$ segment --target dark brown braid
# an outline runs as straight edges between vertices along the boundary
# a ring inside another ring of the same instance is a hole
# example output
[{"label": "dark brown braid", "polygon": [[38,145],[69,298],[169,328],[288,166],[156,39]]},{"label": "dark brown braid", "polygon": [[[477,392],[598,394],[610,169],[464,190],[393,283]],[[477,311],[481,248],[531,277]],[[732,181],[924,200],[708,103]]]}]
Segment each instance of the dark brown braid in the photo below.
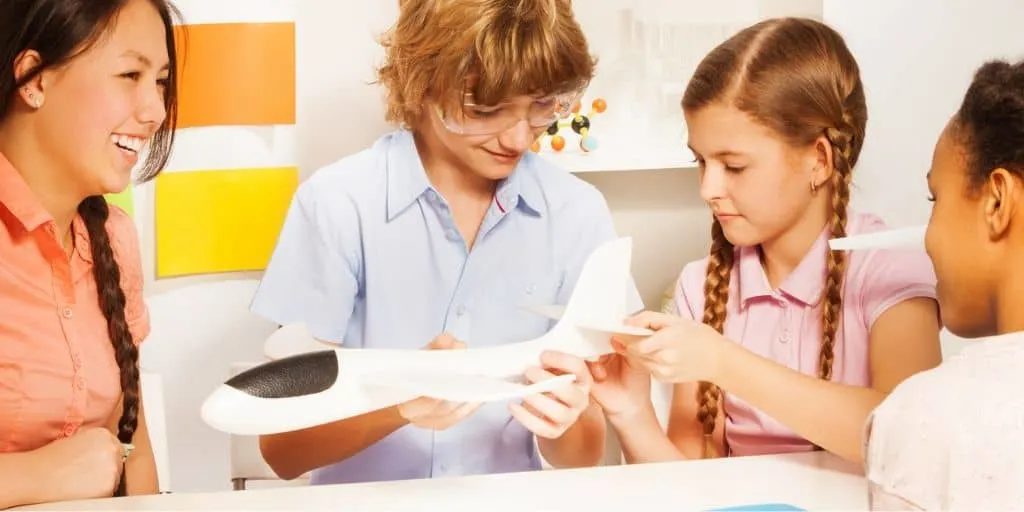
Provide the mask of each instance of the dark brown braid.
[{"label": "dark brown braid", "polygon": [[[824,301],[822,308],[822,340],[819,358],[819,376],[825,380],[831,380],[834,357],[834,348],[837,332],[841,323],[842,293],[846,262],[845,252],[841,251],[828,251]],[[849,188],[852,175],[850,161],[851,136],[848,131],[830,127],[826,132],[833,153],[832,200],[831,238],[838,238],[846,236],[847,213],[849,198]]]},{"label": "dark brown braid", "polygon": [[[734,248],[724,235],[721,225],[716,218],[713,222],[711,231],[712,241],[704,286],[705,298],[703,316],[703,322],[723,334],[729,296],[729,287],[734,257]],[[713,441],[713,435],[718,414],[721,390],[711,382],[699,382],[699,398],[698,419],[702,424],[704,436],[703,456],[707,458],[716,452]]]},{"label": "dark brown braid", "polygon": [[[107,321],[108,333],[114,349],[116,361],[120,369],[120,380],[123,396],[122,416],[119,420],[117,436],[121,443],[131,444],[137,427],[140,398],[140,381],[138,363],[138,348],[129,329],[125,314],[126,298],[121,286],[120,268],[114,256],[106,227],[109,211],[107,201],[101,196],[93,196],[86,199],[80,204],[78,211],[85,223],[88,231],[93,262],[93,273],[97,288],[100,307]],[[116,497],[126,495],[125,474],[123,470]]]}]

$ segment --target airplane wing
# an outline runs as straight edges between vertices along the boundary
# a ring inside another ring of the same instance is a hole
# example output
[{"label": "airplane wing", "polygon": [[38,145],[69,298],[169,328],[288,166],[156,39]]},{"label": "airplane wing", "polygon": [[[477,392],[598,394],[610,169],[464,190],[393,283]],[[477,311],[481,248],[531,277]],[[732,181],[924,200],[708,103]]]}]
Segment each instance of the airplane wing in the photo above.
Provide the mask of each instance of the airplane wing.
[{"label": "airplane wing", "polygon": [[[593,331],[609,334],[619,334],[635,336],[649,336],[654,333],[651,330],[627,325],[621,323],[617,324],[592,320],[574,320],[573,324],[581,328]],[[523,307],[527,311],[556,321],[561,320],[566,311],[566,307],[562,305],[528,305]]]},{"label": "airplane wing", "polygon": [[570,384],[576,379],[573,374],[561,375],[538,383],[526,384],[476,374],[414,370],[408,371],[382,372],[363,377],[363,383],[368,386],[392,390],[454,402],[487,402],[521,398],[530,395],[548,392]]},{"label": "airplane wing", "polygon": [[829,240],[829,245],[832,250],[860,250],[901,248],[908,249],[920,249],[924,247],[924,240],[927,226],[916,226],[907,228],[900,228],[833,239]]},{"label": "airplane wing", "polygon": [[523,306],[523,309],[531,313],[556,321],[561,319],[565,311],[565,305],[545,304],[531,304],[529,305]]}]

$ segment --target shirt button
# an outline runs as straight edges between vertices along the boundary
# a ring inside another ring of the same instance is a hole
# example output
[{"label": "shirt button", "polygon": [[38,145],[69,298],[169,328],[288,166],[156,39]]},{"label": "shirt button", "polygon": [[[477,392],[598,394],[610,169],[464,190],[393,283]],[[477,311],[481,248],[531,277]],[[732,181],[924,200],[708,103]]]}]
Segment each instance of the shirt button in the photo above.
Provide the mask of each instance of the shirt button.
[{"label": "shirt button", "polygon": [[64,427],[62,434],[63,432],[64,436],[69,437],[75,433],[75,429],[74,425],[68,424]]},{"label": "shirt button", "polygon": [[78,389],[81,390],[85,388],[85,379],[81,377],[77,377],[75,381],[75,384]]},{"label": "shirt button", "polygon": [[73,315],[73,310],[69,307],[64,307],[61,312],[62,316],[66,319],[71,319]]},{"label": "shirt button", "polygon": [[457,309],[456,313],[457,313],[458,316],[460,316],[464,314],[466,310],[466,308],[464,305],[460,305]]},{"label": "shirt button", "polygon": [[73,366],[75,370],[79,370],[82,366],[80,357],[76,354],[72,357]]}]

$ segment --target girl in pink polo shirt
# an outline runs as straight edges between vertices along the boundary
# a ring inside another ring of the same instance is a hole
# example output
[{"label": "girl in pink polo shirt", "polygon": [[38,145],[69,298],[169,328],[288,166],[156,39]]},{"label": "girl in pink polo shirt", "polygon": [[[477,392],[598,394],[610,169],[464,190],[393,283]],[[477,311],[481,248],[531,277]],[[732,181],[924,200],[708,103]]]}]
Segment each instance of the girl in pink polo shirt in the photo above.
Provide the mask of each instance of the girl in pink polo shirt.
[{"label": "girl in pink polo shirt", "polygon": [[[819,447],[851,460],[861,459],[861,436],[867,415],[901,380],[941,362],[933,270],[924,252],[867,251],[850,254],[828,250],[827,239],[887,229],[879,217],[848,212],[852,173],[864,140],[867,112],[857,64],[840,35],[822,23],[803,19],[773,19],[748,27],[713,50],[697,68],[682,99],[690,146],[701,168],[701,193],[714,215],[710,256],[684,266],[674,297],[675,315],[646,312],[632,320],[657,332],[648,338],[621,340],[620,353],[593,367],[598,383],[592,392],[619,436],[627,462],[810,451]],[[650,377],[674,383],[667,434],[657,422],[650,400]]]},{"label": "girl in pink polo shirt", "polygon": [[4,0],[0,2],[0,508],[54,501],[157,492],[158,483],[140,395],[138,345],[149,332],[137,236],[132,219],[122,209],[109,205],[102,195],[129,187],[133,170],[145,148],[149,154],[141,170],[144,181],[155,177],[170,154],[175,111],[175,61],[171,6],[163,0]]},{"label": "girl in pink polo shirt", "polygon": [[1024,261],[1024,62],[987,62],[976,72],[959,108],[938,139],[927,181],[934,204],[924,243],[937,271],[942,320],[951,332],[965,338],[986,338],[968,346],[938,368],[908,378],[875,410],[867,434],[866,473],[871,483],[872,510],[1024,510],[1024,401],[1020,396],[1024,386],[1024,267],[1019,263]]}]

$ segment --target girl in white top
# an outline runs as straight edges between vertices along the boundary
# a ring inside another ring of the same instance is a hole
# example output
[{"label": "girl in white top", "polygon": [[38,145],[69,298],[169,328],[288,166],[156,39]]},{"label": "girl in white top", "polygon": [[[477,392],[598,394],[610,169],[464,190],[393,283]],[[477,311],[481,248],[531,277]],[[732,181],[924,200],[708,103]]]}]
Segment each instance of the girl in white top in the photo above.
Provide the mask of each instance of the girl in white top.
[{"label": "girl in white top", "polygon": [[977,71],[960,107],[939,138],[927,180],[934,205],[927,232],[926,247],[936,269],[941,318],[951,333],[968,338],[984,338],[937,368],[907,379],[878,407],[868,425],[866,455],[867,475],[871,483],[872,510],[1024,510],[1024,81],[1024,61],[1013,64],[997,61],[986,63]]}]

